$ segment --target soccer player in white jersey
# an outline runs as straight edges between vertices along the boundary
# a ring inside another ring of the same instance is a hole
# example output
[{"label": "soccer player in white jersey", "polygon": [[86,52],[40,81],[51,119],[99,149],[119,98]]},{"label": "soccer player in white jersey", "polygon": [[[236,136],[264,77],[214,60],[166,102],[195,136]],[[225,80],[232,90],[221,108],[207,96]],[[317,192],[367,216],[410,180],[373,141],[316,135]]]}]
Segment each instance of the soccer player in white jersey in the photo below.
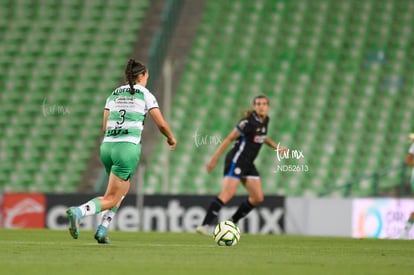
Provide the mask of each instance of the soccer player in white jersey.
[{"label": "soccer player in white jersey", "polygon": [[[413,190],[414,184],[414,133],[409,134],[409,139],[411,144],[409,148],[408,152],[406,156],[405,163],[407,165],[413,167],[411,175],[411,190]],[[414,211],[412,211],[404,227],[403,234],[402,232],[401,239],[409,239],[409,233],[414,223]]]},{"label": "soccer player in white jersey", "polygon": [[108,227],[111,221],[117,212],[123,199],[126,195],[130,187],[130,181],[135,171],[138,164],[141,148],[141,135],[146,114],[149,113],[158,127],[160,131],[166,138],[171,150],[175,149],[176,141],[172,132],[168,124],[164,119],[155,97],[149,90],[145,88],[149,75],[148,71],[144,65],[130,58],[125,70],[125,74],[128,84],[119,87],[113,91],[106,101],[103,118],[103,127],[104,137],[100,149],[100,156],[102,161],[109,176],[109,181],[104,196],[97,197],[77,207],[70,207],[66,212],[70,222],[70,226],[69,230],[72,237],[77,240],[79,233],[79,225],[82,217],[97,214],[105,210],[102,220],[94,236],[98,243],[109,243],[108,232]]}]

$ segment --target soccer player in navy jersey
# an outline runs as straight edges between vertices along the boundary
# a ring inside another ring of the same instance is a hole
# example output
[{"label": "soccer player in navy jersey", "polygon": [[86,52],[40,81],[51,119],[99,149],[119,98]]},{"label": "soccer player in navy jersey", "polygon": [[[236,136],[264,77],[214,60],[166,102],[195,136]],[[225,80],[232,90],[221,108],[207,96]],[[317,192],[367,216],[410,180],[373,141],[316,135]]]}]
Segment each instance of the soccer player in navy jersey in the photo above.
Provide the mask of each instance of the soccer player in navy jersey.
[{"label": "soccer player in navy jersey", "polygon": [[264,95],[258,95],[253,100],[253,110],[247,111],[238,124],[223,141],[206,166],[208,172],[211,172],[216,165],[219,158],[226,150],[229,145],[235,140],[233,147],[226,155],[224,169],[224,175],[221,192],[211,203],[202,224],[195,230],[202,235],[211,235],[215,223],[216,225],[218,215],[221,208],[232,199],[240,182],[241,182],[248,192],[248,198],[242,202],[237,210],[233,215],[230,220],[236,223],[242,218],[246,216],[254,207],[262,203],[264,199],[260,176],[254,162],[261,148],[263,143],[276,150],[284,151],[285,149],[267,137],[269,101],[268,97]]}]

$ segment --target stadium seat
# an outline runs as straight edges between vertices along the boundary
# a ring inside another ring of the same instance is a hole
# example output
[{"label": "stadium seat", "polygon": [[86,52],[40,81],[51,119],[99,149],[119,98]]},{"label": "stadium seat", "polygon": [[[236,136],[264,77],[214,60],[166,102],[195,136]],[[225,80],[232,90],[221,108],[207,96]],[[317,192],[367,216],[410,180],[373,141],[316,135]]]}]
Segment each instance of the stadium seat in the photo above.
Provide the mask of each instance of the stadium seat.
[{"label": "stadium seat", "polygon": [[[47,1],[37,4],[30,1],[8,1],[0,3],[0,30],[2,34],[2,42],[0,48],[3,54],[1,65],[4,69],[0,80],[3,90],[1,94],[3,111],[7,113],[7,119],[0,118],[1,125],[7,125],[7,130],[1,139],[0,147],[2,163],[0,170],[0,182],[1,190],[20,191],[57,192],[65,193],[76,191],[99,136],[101,124],[101,112],[107,93],[98,91],[110,91],[122,77],[122,69],[111,64],[124,64],[129,56],[148,4],[146,0],[124,2],[108,1],[106,5],[99,4],[95,1],[67,1],[63,2]],[[111,65],[102,66],[103,62]]]},{"label": "stadium seat", "polygon": [[[249,1],[234,0],[223,3],[208,1],[174,101],[171,126],[176,130],[180,144],[192,144],[174,153],[170,160],[170,177],[175,192],[188,193],[201,192],[216,193],[220,187],[210,187],[221,180],[222,159],[216,170],[210,175],[200,168],[211,155],[217,145],[194,146],[192,134],[197,129],[208,137],[218,133],[224,137],[234,126],[243,109],[249,108],[251,98],[258,93],[268,93],[271,103],[271,122],[268,135],[290,148],[303,149],[305,158],[299,163],[308,165],[309,171],[300,173],[273,173],[277,164],[273,150],[264,147],[256,162],[263,177],[263,186],[266,193],[298,196],[325,193],[353,180],[395,166],[403,160],[408,146],[406,138],[414,125],[411,121],[409,109],[414,100],[412,93],[414,85],[411,77],[414,71],[409,41],[412,33],[414,5],[409,1],[365,1],[361,4],[354,1],[317,0],[313,1]],[[354,184],[352,196],[367,196],[374,192],[371,178]],[[396,171],[387,176],[379,177],[381,190],[386,190],[401,183]],[[159,163],[163,151],[158,149],[152,157],[153,164]],[[159,169],[147,176],[153,179],[162,177],[163,170]],[[345,189],[339,189],[331,195],[345,194]],[[190,164],[183,164],[182,159],[190,159]],[[300,164],[293,159],[285,164]]]}]

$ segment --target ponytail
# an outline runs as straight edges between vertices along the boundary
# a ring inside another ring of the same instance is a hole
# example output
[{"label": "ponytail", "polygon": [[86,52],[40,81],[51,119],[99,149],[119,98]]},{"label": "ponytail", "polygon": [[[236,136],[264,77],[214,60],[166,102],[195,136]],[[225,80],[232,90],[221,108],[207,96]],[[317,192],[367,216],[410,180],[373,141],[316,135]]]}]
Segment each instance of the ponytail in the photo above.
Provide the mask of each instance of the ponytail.
[{"label": "ponytail", "polygon": [[126,71],[126,75],[127,81],[130,87],[130,94],[134,94],[135,92],[134,87],[133,87],[135,83],[134,82],[133,74],[132,69],[135,62],[135,60],[134,59],[130,59],[127,65]]},{"label": "ponytail", "polygon": [[132,96],[135,92],[134,87],[136,80],[137,76],[141,74],[145,74],[147,70],[145,66],[139,62],[137,62],[133,59],[130,59],[126,67],[125,72],[125,76],[130,88],[130,93]]}]

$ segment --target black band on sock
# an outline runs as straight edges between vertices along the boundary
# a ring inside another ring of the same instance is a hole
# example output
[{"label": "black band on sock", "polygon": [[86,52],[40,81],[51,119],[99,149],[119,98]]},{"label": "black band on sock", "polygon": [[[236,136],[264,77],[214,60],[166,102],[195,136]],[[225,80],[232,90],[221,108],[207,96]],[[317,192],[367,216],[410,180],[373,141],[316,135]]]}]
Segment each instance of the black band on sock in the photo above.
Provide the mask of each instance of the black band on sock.
[{"label": "black band on sock", "polygon": [[214,201],[222,207],[223,205],[224,207],[224,204],[217,196]]},{"label": "black band on sock", "polygon": [[220,210],[224,205],[224,204],[217,196],[211,203],[207,211],[207,213],[202,224],[203,225],[214,225],[216,222],[217,224],[218,215]]},{"label": "black band on sock", "polygon": [[255,206],[250,203],[247,198],[247,200],[246,200],[242,202],[237,210],[231,218],[233,222],[238,223],[239,220],[247,215]]},{"label": "black band on sock", "polygon": [[246,205],[252,209],[255,207],[255,206],[250,203],[248,199],[247,199],[243,202],[247,204]]}]

